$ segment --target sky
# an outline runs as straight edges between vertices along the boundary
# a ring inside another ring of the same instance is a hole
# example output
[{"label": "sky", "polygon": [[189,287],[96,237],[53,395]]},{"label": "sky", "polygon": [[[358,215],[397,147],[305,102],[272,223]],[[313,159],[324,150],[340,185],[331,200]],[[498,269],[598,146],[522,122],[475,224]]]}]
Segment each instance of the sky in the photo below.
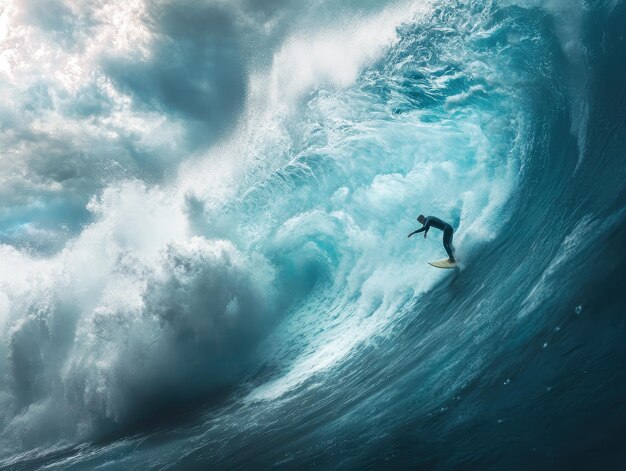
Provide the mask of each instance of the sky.
[{"label": "sky", "polygon": [[201,2],[152,2],[148,5],[138,1],[88,1],[31,0],[4,2],[0,9],[0,241],[46,253],[57,250],[90,219],[85,207],[90,198],[111,181],[121,178],[137,178],[151,183],[168,179],[181,160],[220,138],[233,124],[245,95],[245,70],[237,28],[241,28],[235,15],[220,4]]}]

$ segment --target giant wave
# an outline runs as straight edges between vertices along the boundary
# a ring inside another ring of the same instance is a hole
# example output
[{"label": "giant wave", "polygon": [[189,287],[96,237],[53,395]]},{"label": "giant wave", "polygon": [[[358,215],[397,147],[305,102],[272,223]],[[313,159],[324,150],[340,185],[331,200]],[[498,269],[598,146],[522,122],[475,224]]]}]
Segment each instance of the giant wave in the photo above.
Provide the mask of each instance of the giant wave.
[{"label": "giant wave", "polygon": [[[528,465],[624,464],[617,438],[626,426],[625,411],[618,405],[626,383],[617,366],[624,359],[621,279],[626,225],[623,146],[626,140],[626,47],[623,43],[626,5],[618,1],[590,5],[567,2],[465,1],[397,2],[374,14],[332,20],[289,35],[276,47],[270,64],[251,70],[244,112],[230,135],[206,152],[183,161],[174,181],[153,186],[138,180],[114,181],[87,205],[94,220],[53,256],[39,257],[9,245],[1,246],[3,263],[0,304],[0,455],[9,468],[121,466],[125,468],[278,467],[521,468]],[[460,270],[451,274],[431,269],[424,263],[443,254],[438,238],[406,241],[418,213],[435,214],[454,222]]]}]

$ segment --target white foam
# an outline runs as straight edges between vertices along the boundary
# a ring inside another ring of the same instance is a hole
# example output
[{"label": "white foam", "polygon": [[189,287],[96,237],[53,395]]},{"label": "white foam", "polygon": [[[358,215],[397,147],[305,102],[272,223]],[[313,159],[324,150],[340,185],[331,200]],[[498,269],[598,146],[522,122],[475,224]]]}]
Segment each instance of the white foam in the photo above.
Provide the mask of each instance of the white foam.
[{"label": "white foam", "polygon": [[[274,270],[260,254],[240,252],[231,242],[189,236],[182,206],[166,192],[156,189],[149,190],[139,182],[128,182],[107,190],[89,205],[97,220],[54,259],[37,261],[6,246],[0,247],[4,261],[14,263],[12,270],[4,263],[0,281],[0,323],[3,327],[2,352],[9,358],[6,364],[1,364],[5,409],[0,436],[4,448],[36,445],[42,440],[61,440],[92,431],[92,422],[107,418],[123,422],[147,406],[146,398],[189,396],[226,383],[239,374],[255,342],[272,323],[276,296],[273,286]],[[22,402],[30,405],[25,409],[19,409]],[[40,429],[45,416],[46,428]]]}]

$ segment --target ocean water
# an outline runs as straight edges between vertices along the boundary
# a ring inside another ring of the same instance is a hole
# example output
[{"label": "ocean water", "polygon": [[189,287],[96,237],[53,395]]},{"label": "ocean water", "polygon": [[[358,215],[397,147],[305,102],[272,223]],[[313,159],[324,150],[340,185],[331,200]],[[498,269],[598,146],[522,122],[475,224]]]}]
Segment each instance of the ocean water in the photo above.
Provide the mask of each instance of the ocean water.
[{"label": "ocean water", "polygon": [[[626,3],[619,0],[434,0],[392,2],[363,9],[327,2],[306,28],[287,31],[272,44],[265,62],[249,57],[244,96],[232,126],[204,150],[179,160],[168,181],[121,175],[106,182],[86,204],[87,223],[47,254],[8,242],[0,246],[3,266],[0,282],[0,468],[8,469],[622,469],[626,466],[622,442],[626,429],[626,276]],[[459,270],[435,270],[425,262],[445,257],[438,230],[408,239],[418,213],[438,216],[454,225]]]}]

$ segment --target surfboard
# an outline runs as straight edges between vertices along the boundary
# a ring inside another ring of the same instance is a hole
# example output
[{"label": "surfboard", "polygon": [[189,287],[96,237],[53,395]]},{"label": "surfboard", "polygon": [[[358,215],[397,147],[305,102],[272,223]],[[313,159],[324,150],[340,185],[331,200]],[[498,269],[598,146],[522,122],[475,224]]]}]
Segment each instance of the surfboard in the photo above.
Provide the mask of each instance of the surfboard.
[{"label": "surfboard", "polygon": [[447,258],[445,259],[429,262],[428,262],[430,265],[438,268],[447,269],[455,268],[458,265],[454,262],[450,262]]}]

